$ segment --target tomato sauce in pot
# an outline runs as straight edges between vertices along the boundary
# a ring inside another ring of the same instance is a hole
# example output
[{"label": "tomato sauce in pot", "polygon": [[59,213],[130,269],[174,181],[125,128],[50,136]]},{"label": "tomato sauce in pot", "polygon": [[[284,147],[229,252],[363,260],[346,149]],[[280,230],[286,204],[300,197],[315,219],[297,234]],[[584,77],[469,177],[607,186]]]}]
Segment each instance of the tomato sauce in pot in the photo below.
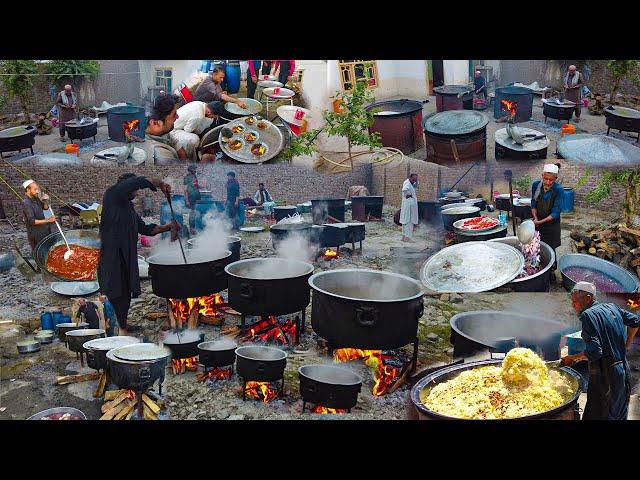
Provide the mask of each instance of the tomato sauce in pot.
[{"label": "tomato sauce in pot", "polygon": [[98,248],[93,248],[70,244],[70,247],[73,253],[68,260],[64,260],[64,255],[67,250],[66,245],[60,245],[56,246],[50,250],[46,264],[48,271],[61,277],[71,280],[96,280],[96,271],[99,259],[100,251]]}]

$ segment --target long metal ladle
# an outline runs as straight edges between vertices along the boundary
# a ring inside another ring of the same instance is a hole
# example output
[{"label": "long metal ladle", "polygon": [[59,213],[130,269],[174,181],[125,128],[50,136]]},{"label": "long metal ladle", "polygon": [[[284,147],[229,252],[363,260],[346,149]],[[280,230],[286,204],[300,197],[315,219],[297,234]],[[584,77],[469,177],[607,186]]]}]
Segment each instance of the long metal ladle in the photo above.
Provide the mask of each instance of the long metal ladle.
[{"label": "long metal ladle", "polygon": [[[172,205],[171,195],[170,194],[166,194],[172,217],[172,221],[175,221],[175,217],[174,212]],[[188,263],[186,257],[180,238],[180,234],[178,232],[178,241],[184,261],[185,265],[186,264]]]},{"label": "long metal ladle", "polygon": [[[64,254],[64,259],[66,262],[73,253],[73,250],[71,249],[58,221],[56,218],[55,223],[66,245],[67,249],[67,250]],[[50,210],[52,215],[55,217],[54,213],[51,206],[49,206],[49,210]]]}]

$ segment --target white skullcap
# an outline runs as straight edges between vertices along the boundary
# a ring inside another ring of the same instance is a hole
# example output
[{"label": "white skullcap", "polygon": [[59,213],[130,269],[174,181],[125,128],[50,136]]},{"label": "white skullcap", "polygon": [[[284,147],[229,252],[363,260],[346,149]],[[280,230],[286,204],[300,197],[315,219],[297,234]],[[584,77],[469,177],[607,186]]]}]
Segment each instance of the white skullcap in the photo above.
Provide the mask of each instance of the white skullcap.
[{"label": "white skullcap", "polygon": [[24,189],[26,189],[33,183],[35,183],[35,181],[31,179],[24,181],[22,185]]},{"label": "white skullcap", "polygon": [[477,70],[474,72],[479,74],[482,72],[479,70]]},{"label": "white skullcap", "polygon": [[543,173],[551,173],[557,175],[559,171],[559,169],[557,165],[553,164],[545,164],[543,169]]},{"label": "white skullcap", "polygon": [[590,294],[595,297],[596,293],[596,288],[594,284],[589,282],[581,281],[576,283],[572,290],[572,293],[578,291],[582,291]]}]

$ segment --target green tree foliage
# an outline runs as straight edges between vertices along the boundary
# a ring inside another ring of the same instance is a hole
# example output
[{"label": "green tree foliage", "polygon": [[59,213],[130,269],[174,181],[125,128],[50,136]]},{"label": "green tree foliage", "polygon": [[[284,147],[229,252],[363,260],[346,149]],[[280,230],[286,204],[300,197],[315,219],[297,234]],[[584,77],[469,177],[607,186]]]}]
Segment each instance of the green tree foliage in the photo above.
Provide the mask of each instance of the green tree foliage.
[{"label": "green tree foliage", "polygon": [[26,119],[27,123],[30,123],[29,101],[32,95],[33,81],[33,74],[37,74],[37,69],[35,61],[31,60],[2,60],[0,64],[1,81],[8,94],[9,98],[17,98],[19,102]]},{"label": "green tree foliage", "polygon": [[346,137],[348,144],[348,157],[353,171],[352,147],[357,146],[368,146],[372,148],[382,147],[379,133],[369,133],[368,129],[374,122],[374,111],[364,108],[374,100],[373,92],[367,88],[368,78],[356,80],[353,90],[346,92],[337,92],[333,99],[341,101],[345,111],[341,113],[325,110],[324,117],[326,124],[324,129],[328,135]]},{"label": "green tree foliage", "polygon": [[[625,199],[623,203],[624,220],[627,225],[631,226],[637,223],[640,216],[640,167],[635,169],[619,170],[607,170],[603,172],[596,186],[586,194],[585,200],[594,205],[611,196],[613,185],[622,186],[625,190]],[[578,182],[581,186],[586,180],[592,173],[592,169],[588,169]]]},{"label": "green tree foliage", "polygon": [[526,192],[530,191],[532,183],[532,176],[526,175],[513,182],[514,187],[520,192],[520,195],[525,195],[526,197]]},{"label": "green tree foliage", "polygon": [[289,145],[282,153],[282,158],[289,160],[296,156],[303,155],[311,156],[316,150],[317,152],[316,139],[322,130],[318,129],[304,132],[297,137],[293,137]]},{"label": "green tree foliage", "polygon": [[623,79],[629,77],[633,80],[635,84],[640,86],[640,60],[608,60],[607,67],[613,78],[613,82],[610,94],[610,103],[615,105],[617,92]]},{"label": "green tree foliage", "polygon": [[60,82],[68,78],[72,78],[72,81],[95,79],[100,72],[100,66],[98,61],[94,60],[54,60],[47,64],[47,73],[52,74],[55,81]]}]

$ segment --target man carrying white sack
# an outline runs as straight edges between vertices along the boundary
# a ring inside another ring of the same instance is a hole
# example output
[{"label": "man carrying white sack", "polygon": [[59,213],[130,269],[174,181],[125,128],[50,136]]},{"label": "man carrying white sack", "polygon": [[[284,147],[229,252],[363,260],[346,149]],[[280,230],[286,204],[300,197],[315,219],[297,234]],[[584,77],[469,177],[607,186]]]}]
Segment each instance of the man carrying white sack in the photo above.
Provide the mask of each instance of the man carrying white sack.
[{"label": "man carrying white sack", "polygon": [[419,224],[418,213],[418,207],[416,189],[418,185],[418,178],[417,174],[413,173],[404,181],[402,188],[402,201],[399,221],[402,225],[403,234],[402,241],[405,242],[411,242],[413,236],[414,226]]},{"label": "man carrying white sack", "polygon": [[218,118],[221,102],[213,102],[207,103],[199,101],[192,101],[179,108],[177,112],[178,117],[174,124],[174,128],[169,134],[172,143],[175,145],[174,148],[179,151],[183,148],[186,153],[186,158],[197,162],[196,150],[200,144],[200,135],[211,126],[214,121]]}]

